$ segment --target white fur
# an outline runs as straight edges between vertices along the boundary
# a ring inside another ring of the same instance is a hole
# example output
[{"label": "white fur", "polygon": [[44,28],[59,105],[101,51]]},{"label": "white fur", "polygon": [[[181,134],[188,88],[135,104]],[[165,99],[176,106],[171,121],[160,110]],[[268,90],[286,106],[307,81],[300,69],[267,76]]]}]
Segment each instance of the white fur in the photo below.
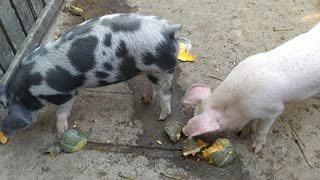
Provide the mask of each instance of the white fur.
[{"label": "white fur", "polygon": [[299,36],[268,52],[255,55],[248,58],[243,61],[237,66],[233,70],[227,77],[212,93],[208,98],[204,99],[197,110],[198,115],[210,108],[221,109],[222,118],[219,122],[221,127],[220,131],[235,130],[242,128],[251,121],[255,121],[256,130],[255,139],[253,143],[255,153],[259,152],[266,141],[266,136],[272,124],[282,112],[286,102],[299,101],[315,95],[320,92],[320,24],[306,33]]},{"label": "white fur", "polygon": [[71,112],[72,107],[74,102],[74,98],[63,104],[58,106],[56,112],[57,120],[56,125],[58,133],[58,136],[60,136],[64,131],[68,129],[68,121],[67,121],[69,116]]}]

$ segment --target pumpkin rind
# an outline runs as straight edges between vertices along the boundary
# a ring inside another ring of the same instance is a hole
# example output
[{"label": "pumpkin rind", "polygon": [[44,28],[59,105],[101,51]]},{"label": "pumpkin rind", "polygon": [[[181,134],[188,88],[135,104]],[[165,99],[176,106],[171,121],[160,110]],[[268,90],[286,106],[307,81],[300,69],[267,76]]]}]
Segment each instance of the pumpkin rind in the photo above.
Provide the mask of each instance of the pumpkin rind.
[{"label": "pumpkin rind", "polygon": [[175,121],[170,121],[166,123],[166,125],[164,129],[166,133],[167,133],[170,138],[171,141],[176,142],[180,139],[181,134],[182,126],[181,122]]},{"label": "pumpkin rind", "polygon": [[87,143],[87,138],[85,133],[79,129],[75,128],[74,129],[70,129],[64,132],[61,136],[60,141],[60,145],[61,149],[65,152],[74,152],[78,151],[84,147]]},{"label": "pumpkin rind", "polygon": [[[209,162],[218,167],[223,167],[229,164],[234,158],[235,157],[234,148],[230,141],[228,139],[224,138],[219,138],[221,139],[217,139],[217,141],[212,145],[215,146],[221,146],[223,147],[218,150],[213,152],[208,155]],[[215,145],[218,144],[220,145]]]},{"label": "pumpkin rind", "polygon": [[201,151],[201,148],[197,143],[195,139],[191,138],[192,139],[188,139],[183,142],[183,155],[186,156],[190,154],[194,155],[193,156],[197,153]]}]

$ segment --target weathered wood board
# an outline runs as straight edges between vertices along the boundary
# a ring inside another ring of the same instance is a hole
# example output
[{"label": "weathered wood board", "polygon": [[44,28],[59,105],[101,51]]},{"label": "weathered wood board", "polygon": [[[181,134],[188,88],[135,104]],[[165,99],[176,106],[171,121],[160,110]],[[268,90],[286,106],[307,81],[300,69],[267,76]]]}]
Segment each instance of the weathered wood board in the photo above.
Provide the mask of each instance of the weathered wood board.
[{"label": "weathered wood board", "polygon": [[41,12],[44,6],[41,0],[30,0],[34,10],[37,16],[38,18],[39,16],[39,15]]},{"label": "weathered wood board", "polygon": [[[12,59],[14,55],[12,51],[10,46],[7,41],[6,38],[1,29],[0,30],[0,58],[1,56],[0,61],[0,63],[2,67],[6,70],[9,67],[11,59]],[[2,72],[1,69],[0,71]],[[1,72],[0,74],[1,76]]]},{"label": "weathered wood board", "polygon": [[25,0],[12,0],[13,3],[16,9],[17,13],[21,20],[23,26],[26,32],[27,33],[28,33],[32,26],[34,22],[35,21],[30,8],[27,1]]},{"label": "weathered wood board", "polygon": [[22,28],[19,21],[16,16],[14,11],[11,6],[9,0],[0,0],[0,18],[4,27],[4,29],[8,35],[15,49],[16,50],[23,41],[25,38]]}]

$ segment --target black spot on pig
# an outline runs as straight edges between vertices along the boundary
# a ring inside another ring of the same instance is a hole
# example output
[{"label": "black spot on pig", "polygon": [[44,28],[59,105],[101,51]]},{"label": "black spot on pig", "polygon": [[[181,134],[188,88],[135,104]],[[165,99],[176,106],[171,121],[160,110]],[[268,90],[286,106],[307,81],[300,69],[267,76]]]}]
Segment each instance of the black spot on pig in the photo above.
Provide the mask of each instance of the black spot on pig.
[{"label": "black spot on pig", "polygon": [[147,74],[147,78],[154,84],[157,84],[159,80],[158,78],[150,74],[148,76]]},{"label": "black spot on pig", "polygon": [[[113,68],[112,64],[108,61],[103,64],[104,65],[104,69],[108,71],[114,70],[113,69]],[[113,59],[110,60],[113,61]]]},{"label": "black spot on pig", "polygon": [[149,65],[155,65],[162,69],[164,71],[166,71],[170,73],[173,73],[175,67],[177,62],[177,57],[178,48],[177,48],[175,40],[172,39],[168,37],[166,37],[166,39],[156,47],[156,55],[151,54],[153,53],[148,52],[143,54],[143,60],[144,64]]},{"label": "black spot on pig", "polygon": [[48,86],[57,91],[64,92],[70,92],[83,85],[83,83],[85,79],[84,75],[80,75],[76,76],[71,75],[68,71],[62,68],[62,67],[57,66],[54,68],[49,70],[46,75],[47,76],[46,79]]},{"label": "black spot on pig", "polygon": [[106,78],[110,75],[108,73],[101,71],[97,71],[95,74],[96,77],[102,79]]},{"label": "black spot on pig", "polygon": [[128,55],[128,50],[125,42],[121,40],[119,45],[116,51],[116,56],[119,58],[124,57],[122,58],[126,58]]},{"label": "black spot on pig", "polygon": [[108,47],[111,46],[112,34],[110,33],[108,34],[106,34],[104,40],[104,45]]},{"label": "black spot on pig", "polygon": [[17,101],[21,101],[19,102],[24,105],[28,110],[35,111],[40,109],[44,106],[39,100],[39,99],[32,95],[29,91],[30,90],[24,89],[20,89],[14,93],[14,95]]},{"label": "black spot on pig", "polygon": [[141,71],[137,69],[136,64],[133,58],[129,58],[124,60],[126,62],[122,62],[120,65],[119,70],[118,79],[124,81],[132,78],[138,74]]},{"label": "black spot on pig", "polygon": [[141,70],[137,69],[136,63],[134,58],[133,57],[129,55],[129,52],[126,45],[124,41],[120,41],[120,43],[116,51],[116,55],[120,60],[121,58],[121,63],[119,66],[119,73],[117,77],[118,80],[122,81],[127,80],[137,75],[140,71]]},{"label": "black spot on pig", "polygon": [[89,36],[89,37],[80,38],[74,41],[71,45],[71,47],[68,52],[67,55],[72,64],[75,68],[77,70],[80,72],[84,73],[94,68],[95,64],[96,64],[95,60],[95,56],[94,54],[96,47],[98,43],[98,39],[97,38],[93,36]]},{"label": "black spot on pig", "polygon": [[102,55],[105,56],[106,54],[106,52],[104,51],[102,51]]},{"label": "black spot on pig", "polygon": [[71,99],[72,99],[73,95],[69,94],[57,94],[55,95],[40,95],[39,98],[43,99],[50,103],[57,105],[61,105],[66,103],[67,102]]},{"label": "black spot on pig", "polygon": [[155,64],[155,62],[156,60],[154,55],[150,52],[147,52],[143,54],[143,63],[146,65],[150,65]]},{"label": "black spot on pig", "polygon": [[29,110],[33,110],[31,111],[37,110],[43,107],[42,103],[34,96],[30,93],[30,87],[33,85],[40,85],[43,79],[43,78],[40,73],[31,73],[32,70],[34,66],[34,62],[31,62],[31,63],[20,66],[12,78],[8,83],[7,88],[7,92],[9,97],[13,97],[14,101],[20,102]]},{"label": "black spot on pig", "polygon": [[32,84],[33,85],[40,85],[43,79],[40,73],[33,73],[35,74],[31,74],[28,78],[27,77],[29,86],[26,87],[30,88]]},{"label": "black spot on pig", "polygon": [[40,85],[43,79],[43,78],[40,73],[33,73],[31,72],[33,68],[35,63],[33,62],[30,63],[20,67],[19,68],[13,76],[11,81],[8,83],[8,87],[9,91],[14,92],[19,89],[28,89],[33,85]]},{"label": "black spot on pig", "polygon": [[141,26],[141,20],[133,17],[126,13],[119,15],[112,18],[113,19],[107,18],[109,19],[104,19],[100,24],[108,27],[110,27],[113,32],[120,32],[118,31],[127,32],[133,32],[139,30]]}]

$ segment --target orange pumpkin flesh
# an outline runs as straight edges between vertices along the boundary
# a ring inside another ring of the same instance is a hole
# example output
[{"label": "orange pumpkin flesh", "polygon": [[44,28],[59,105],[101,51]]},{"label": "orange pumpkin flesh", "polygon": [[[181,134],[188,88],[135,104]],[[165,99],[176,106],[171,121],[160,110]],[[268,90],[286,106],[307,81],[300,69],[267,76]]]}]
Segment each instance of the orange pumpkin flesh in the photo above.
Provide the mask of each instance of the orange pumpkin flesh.
[{"label": "orange pumpkin flesh", "polygon": [[6,134],[4,132],[0,131],[0,143],[2,144],[6,144],[8,140],[8,138]]}]

